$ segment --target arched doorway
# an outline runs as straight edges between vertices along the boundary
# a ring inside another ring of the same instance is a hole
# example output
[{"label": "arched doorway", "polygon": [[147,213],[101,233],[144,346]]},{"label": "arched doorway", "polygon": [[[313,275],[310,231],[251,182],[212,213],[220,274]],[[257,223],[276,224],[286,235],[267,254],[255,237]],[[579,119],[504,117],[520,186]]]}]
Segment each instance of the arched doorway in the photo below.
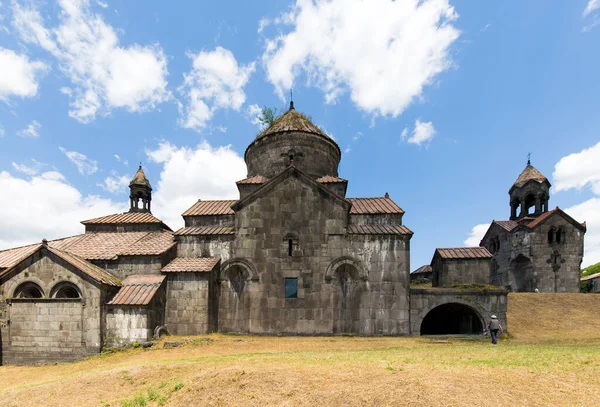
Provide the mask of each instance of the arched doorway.
[{"label": "arched doorway", "polygon": [[448,303],[436,307],[429,312],[422,321],[420,332],[421,335],[439,335],[462,334],[480,334],[483,330],[483,325],[482,320],[478,313],[471,307],[458,303]]},{"label": "arched doorway", "polygon": [[524,255],[520,255],[511,261],[510,268],[511,280],[510,284],[513,291],[522,292],[530,292],[534,290],[533,267],[531,260]]},{"label": "arched doorway", "polygon": [[336,268],[333,274],[334,278],[334,293],[335,303],[334,307],[337,321],[334,321],[334,332],[339,333],[358,333],[360,325],[360,315],[359,317],[360,302],[361,282],[358,269],[353,264],[347,263],[343,263]]}]

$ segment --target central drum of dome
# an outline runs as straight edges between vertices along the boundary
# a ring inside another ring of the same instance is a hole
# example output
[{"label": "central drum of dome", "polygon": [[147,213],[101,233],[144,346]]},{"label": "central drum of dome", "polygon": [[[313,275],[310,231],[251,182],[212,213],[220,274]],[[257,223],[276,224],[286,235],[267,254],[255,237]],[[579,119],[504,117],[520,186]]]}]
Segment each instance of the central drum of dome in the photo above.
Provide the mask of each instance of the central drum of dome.
[{"label": "central drum of dome", "polygon": [[245,151],[245,160],[248,171],[248,177],[259,175],[269,178],[273,178],[284,170],[292,163],[297,168],[305,172],[312,177],[317,178],[328,175],[333,176],[338,176],[338,167],[341,157],[341,152],[339,147],[336,143],[305,116],[295,110],[292,103],[289,110],[280,117],[251,143]]}]

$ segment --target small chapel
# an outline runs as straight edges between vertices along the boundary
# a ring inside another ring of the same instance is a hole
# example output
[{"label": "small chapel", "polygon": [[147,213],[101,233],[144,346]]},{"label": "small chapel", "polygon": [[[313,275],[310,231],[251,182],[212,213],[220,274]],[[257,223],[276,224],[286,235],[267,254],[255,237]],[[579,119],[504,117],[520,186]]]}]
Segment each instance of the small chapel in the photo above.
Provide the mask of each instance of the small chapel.
[{"label": "small chapel", "polygon": [[[40,237],[39,243],[0,251],[0,363],[5,364],[31,364],[73,360],[100,353],[104,348],[129,346],[166,335],[195,335],[216,332],[269,335],[407,335],[481,332],[484,321],[494,312],[505,325],[507,292],[530,290],[576,292],[586,224],[579,224],[559,209],[548,210],[549,181],[529,164],[510,191],[511,220],[493,221],[479,248],[437,249],[429,269],[433,280],[432,287],[410,288],[410,243],[414,233],[403,223],[404,211],[389,195],[359,198],[346,196],[348,181],[337,174],[342,152],[336,142],[290,104],[290,109],[250,142],[244,154],[248,176],[236,183],[240,198],[231,200],[197,200],[182,215],[185,226],[175,231],[151,213],[152,186],[140,166],[130,183],[130,211],[82,221],[84,234],[49,241]],[[493,284],[496,288],[472,291],[448,287],[465,282]]]}]

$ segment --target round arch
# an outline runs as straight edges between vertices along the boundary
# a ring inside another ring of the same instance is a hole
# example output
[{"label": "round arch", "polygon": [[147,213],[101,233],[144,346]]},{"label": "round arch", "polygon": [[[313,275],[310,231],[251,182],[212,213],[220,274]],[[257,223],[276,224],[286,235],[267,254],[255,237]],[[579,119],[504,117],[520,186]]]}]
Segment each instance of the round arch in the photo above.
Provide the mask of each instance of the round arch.
[{"label": "round arch", "polygon": [[221,266],[221,270],[219,274],[221,280],[229,280],[229,271],[232,267],[237,266],[244,270],[244,274],[247,280],[254,281],[258,281],[259,279],[258,274],[254,265],[250,262],[245,259],[240,258],[236,258],[225,261]]},{"label": "round arch", "polygon": [[64,282],[64,281],[56,284],[50,291],[50,298],[63,299],[73,299],[82,298],[82,293],[78,286],[73,283],[69,282]]},{"label": "round arch", "polygon": [[325,275],[325,281],[330,282],[335,273],[340,267],[345,265],[349,265],[353,266],[356,271],[357,277],[355,278],[365,281],[368,279],[368,273],[365,269],[362,263],[358,260],[348,256],[343,256],[333,261],[327,268]]},{"label": "round arch", "polygon": [[480,313],[471,306],[457,302],[449,302],[435,307],[426,313],[421,323],[420,330],[420,335],[441,335],[464,334],[479,334],[483,331],[484,321]]},{"label": "round arch", "polygon": [[39,299],[44,298],[44,292],[41,286],[32,281],[25,281],[18,285],[13,291],[12,298],[20,298]]}]

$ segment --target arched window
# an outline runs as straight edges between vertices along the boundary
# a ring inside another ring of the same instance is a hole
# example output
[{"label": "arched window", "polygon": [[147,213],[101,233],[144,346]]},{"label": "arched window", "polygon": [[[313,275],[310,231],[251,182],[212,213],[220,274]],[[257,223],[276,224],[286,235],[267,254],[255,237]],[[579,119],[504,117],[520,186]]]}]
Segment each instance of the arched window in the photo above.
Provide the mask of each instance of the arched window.
[{"label": "arched window", "polygon": [[229,277],[230,282],[233,289],[239,298],[243,292],[246,284],[247,277],[245,271],[242,267],[236,265],[231,267],[228,271]]},{"label": "arched window", "polygon": [[74,299],[81,298],[80,290],[75,284],[69,283],[59,283],[52,289],[51,294],[51,298],[62,299]]},{"label": "arched window", "polygon": [[287,253],[287,256],[291,257],[294,256],[294,250],[298,250],[299,246],[298,241],[298,235],[292,232],[288,232],[290,233],[286,233],[283,237],[283,241],[282,254]]},{"label": "arched window", "polygon": [[556,230],[553,226],[548,232],[548,243],[551,244],[555,242]]},{"label": "arched window", "polygon": [[564,230],[561,228],[559,228],[556,232],[556,243],[564,243],[565,237]]},{"label": "arched window", "polygon": [[43,298],[43,290],[36,284],[32,282],[26,282],[17,287],[14,293],[13,298],[30,298],[34,299]]},{"label": "arched window", "polygon": [[532,194],[528,194],[525,199],[525,213],[523,214],[531,214],[530,209],[533,207],[535,207],[535,196]]}]

